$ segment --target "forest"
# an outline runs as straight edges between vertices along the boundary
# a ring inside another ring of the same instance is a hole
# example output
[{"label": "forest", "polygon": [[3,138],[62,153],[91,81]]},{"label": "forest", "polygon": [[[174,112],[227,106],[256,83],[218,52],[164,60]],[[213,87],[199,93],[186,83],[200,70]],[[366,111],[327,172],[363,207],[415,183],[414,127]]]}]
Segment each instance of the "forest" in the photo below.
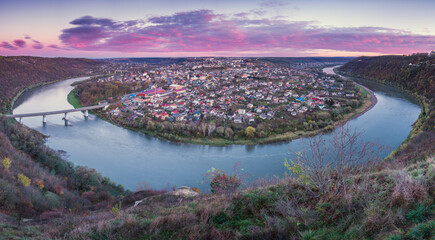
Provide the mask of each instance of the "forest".
[{"label": "forest", "polygon": [[426,53],[417,53],[417,54],[398,56],[361,57],[352,60],[338,69],[341,73],[373,79],[400,86],[415,93],[421,94],[430,99],[435,98],[435,54],[430,55]]},{"label": "forest", "polygon": [[0,80],[1,86],[0,90],[1,112],[6,112],[10,99],[18,92],[32,85],[73,77],[93,75],[104,63],[88,59],[70,58],[47,58],[24,56],[0,56]]}]

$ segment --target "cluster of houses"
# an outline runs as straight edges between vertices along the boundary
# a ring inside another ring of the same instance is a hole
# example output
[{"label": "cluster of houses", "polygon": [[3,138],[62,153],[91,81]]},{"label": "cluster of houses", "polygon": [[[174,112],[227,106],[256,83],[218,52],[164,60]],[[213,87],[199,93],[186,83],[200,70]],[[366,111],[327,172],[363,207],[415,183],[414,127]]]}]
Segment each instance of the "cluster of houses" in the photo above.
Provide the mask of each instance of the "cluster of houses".
[{"label": "cluster of houses", "polygon": [[[133,118],[147,116],[162,120],[182,122],[197,121],[201,119],[220,119],[240,124],[248,124],[278,118],[295,117],[308,111],[318,111],[327,110],[333,107],[339,107],[342,99],[357,97],[356,90],[339,81],[333,76],[323,74],[310,68],[306,69],[278,66],[262,61],[252,61],[248,59],[210,59],[184,62],[163,67],[158,67],[144,71],[132,71],[119,77],[115,76],[100,79],[100,81],[134,81],[150,81],[150,87],[142,91],[125,95],[122,99],[122,107],[111,111],[112,116],[117,116],[126,112],[132,113]],[[334,99],[333,105],[325,103],[327,99]]]}]

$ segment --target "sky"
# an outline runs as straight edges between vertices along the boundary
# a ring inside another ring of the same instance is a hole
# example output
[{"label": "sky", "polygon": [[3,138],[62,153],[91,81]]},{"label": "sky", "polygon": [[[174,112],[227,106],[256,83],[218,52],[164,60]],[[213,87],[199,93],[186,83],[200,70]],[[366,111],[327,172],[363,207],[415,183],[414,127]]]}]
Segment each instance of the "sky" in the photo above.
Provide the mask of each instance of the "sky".
[{"label": "sky", "polygon": [[94,58],[117,57],[186,57],[207,56],[288,57],[311,56],[369,56],[391,54],[408,54],[435,50],[435,0],[429,0],[243,0],[82,0],[0,0],[0,56],[23,55],[54,57],[81,57]]}]

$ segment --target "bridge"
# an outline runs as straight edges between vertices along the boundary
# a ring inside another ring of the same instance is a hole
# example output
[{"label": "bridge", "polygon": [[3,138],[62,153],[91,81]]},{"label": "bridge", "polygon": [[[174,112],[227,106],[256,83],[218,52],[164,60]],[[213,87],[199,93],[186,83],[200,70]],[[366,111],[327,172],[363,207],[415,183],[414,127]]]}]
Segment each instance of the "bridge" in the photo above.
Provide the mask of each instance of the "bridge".
[{"label": "bridge", "polygon": [[98,105],[79,108],[62,110],[50,111],[43,112],[29,113],[18,114],[4,115],[5,117],[10,118],[18,118],[20,123],[22,123],[22,118],[29,117],[42,116],[42,120],[43,124],[46,124],[47,120],[46,115],[64,114],[64,119],[66,124],[67,124],[68,118],[68,113],[81,111],[84,112],[85,119],[86,117],[87,119],[89,110],[99,109],[103,109],[105,110],[112,104],[100,104]]}]

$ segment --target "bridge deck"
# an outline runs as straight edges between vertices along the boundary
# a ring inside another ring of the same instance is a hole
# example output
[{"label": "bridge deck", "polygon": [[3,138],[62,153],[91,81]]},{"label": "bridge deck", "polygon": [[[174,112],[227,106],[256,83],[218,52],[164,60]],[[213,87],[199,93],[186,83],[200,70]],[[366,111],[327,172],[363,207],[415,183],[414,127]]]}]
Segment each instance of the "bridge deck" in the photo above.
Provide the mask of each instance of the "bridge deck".
[{"label": "bridge deck", "polygon": [[50,115],[66,113],[73,112],[91,110],[96,109],[103,108],[111,104],[100,104],[102,105],[97,105],[93,106],[78,108],[74,109],[70,109],[53,111],[42,112],[32,113],[19,114],[5,115],[8,118],[30,117],[39,116]]}]

